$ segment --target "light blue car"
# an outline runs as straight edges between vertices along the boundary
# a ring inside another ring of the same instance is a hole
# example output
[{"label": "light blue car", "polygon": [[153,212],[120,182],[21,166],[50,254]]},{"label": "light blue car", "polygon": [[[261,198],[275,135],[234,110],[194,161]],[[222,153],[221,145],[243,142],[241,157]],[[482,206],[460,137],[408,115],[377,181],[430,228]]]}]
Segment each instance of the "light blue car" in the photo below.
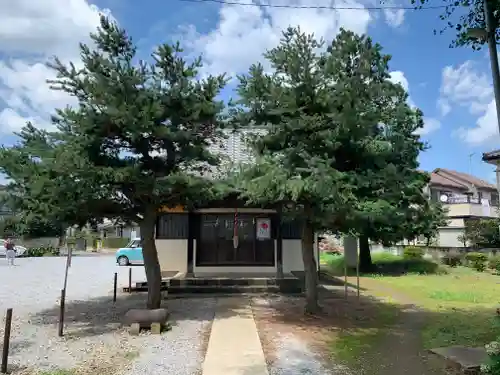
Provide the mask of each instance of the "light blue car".
[{"label": "light blue car", "polygon": [[135,239],[131,240],[127,246],[123,248],[118,249],[116,253],[116,261],[119,266],[127,266],[133,264],[144,264],[141,241],[140,237]]}]

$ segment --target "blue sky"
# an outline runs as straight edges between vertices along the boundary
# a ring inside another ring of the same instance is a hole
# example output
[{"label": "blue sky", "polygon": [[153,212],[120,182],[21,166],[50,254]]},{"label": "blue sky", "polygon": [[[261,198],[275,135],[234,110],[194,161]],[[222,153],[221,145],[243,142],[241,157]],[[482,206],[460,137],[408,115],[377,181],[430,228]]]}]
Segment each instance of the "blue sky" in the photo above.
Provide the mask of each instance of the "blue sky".
[{"label": "blue sky", "polygon": [[[274,45],[280,36],[280,30],[289,25],[299,25],[305,30],[331,41],[340,26],[361,33],[366,32],[384,47],[384,51],[393,57],[390,66],[393,78],[409,90],[411,103],[422,109],[426,117],[426,126],[423,136],[431,148],[420,156],[422,169],[429,170],[440,167],[472,173],[493,182],[493,168],[481,161],[481,153],[500,147],[494,107],[488,56],[486,50],[475,52],[467,48],[450,49],[449,44],[454,35],[450,33],[435,36],[433,30],[444,25],[439,19],[442,10],[330,10],[265,8],[204,3],[183,2],[178,0],[145,0],[141,1],[99,0],[92,2],[84,0],[47,0],[43,2],[28,0],[17,0],[16,5],[0,10],[0,24],[5,25],[0,31],[0,86],[0,143],[11,144],[16,140],[12,134],[28,119],[43,127],[50,127],[48,117],[53,108],[72,103],[70,99],[59,93],[49,91],[44,81],[51,74],[42,63],[53,53],[68,61],[77,61],[78,55],[77,46],[97,24],[100,10],[108,13],[130,32],[139,45],[141,56],[147,56],[158,43],[179,39],[190,54],[203,54],[206,64],[204,73],[219,73],[225,71],[233,75],[243,71],[252,63],[261,59],[262,52]],[[269,0],[273,4],[318,5],[338,7],[380,6],[379,0]],[[408,6],[410,0],[391,0],[381,6],[401,5]],[[231,87],[227,87],[224,96],[231,96]],[[235,0],[248,3],[253,0]]]}]

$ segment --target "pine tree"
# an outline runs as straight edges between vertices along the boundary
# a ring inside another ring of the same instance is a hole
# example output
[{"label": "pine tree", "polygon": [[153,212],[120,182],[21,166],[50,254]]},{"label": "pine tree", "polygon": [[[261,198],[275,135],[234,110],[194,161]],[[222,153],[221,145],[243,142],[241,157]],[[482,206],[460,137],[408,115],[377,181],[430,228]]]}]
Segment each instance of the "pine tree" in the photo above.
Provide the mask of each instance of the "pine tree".
[{"label": "pine tree", "polygon": [[50,171],[56,178],[66,181],[72,178],[88,184],[105,199],[99,207],[92,206],[90,214],[136,222],[140,227],[145,268],[148,285],[148,308],[158,308],[161,303],[161,273],[155,242],[155,226],[159,210],[162,206],[191,205],[193,201],[208,196],[210,184],[201,175],[212,165],[217,164],[217,158],[209,152],[208,146],[220,136],[223,103],[215,99],[227,81],[223,75],[198,80],[198,70],[201,66],[201,58],[189,64],[182,56],[182,50],[179,45],[162,44],[157,48],[150,63],[138,59],[136,46],[123,29],[103,16],[97,32],[91,34],[92,44],[80,46],[82,68],[74,64],[67,65],[56,58],[50,65],[57,73],[57,78],[50,82],[53,89],[64,91],[78,100],[78,107],[58,109],[53,119],[59,131],[50,135],[64,157],[74,161],[61,162],[61,167]]},{"label": "pine tree", "polygon": [[[396,187],[386,187],[391,183],[389,179],[401,171],[390,163],[394,152],[410,150],[418,155],[414,147],[421,148],[417,135],[402,142],[412,142],[412,146],[393,144],[399,136],[397,126],[404,127],[413,132],[422,126],[420,113],[412,110],[406,103],[407,95],[401,87],[390,82],[388,68],[389,56],[381,55],[381,48],[366,37],[342,30],[325,52],[319,52],[323,43],[295,28],[290,28],[284,33],[280,44],[265,55],[273,70],[268,74],[260,64],[253,65],[247,75],[241,76],[238,91],[240,98],[235,107],[235,119],[241,127],[258,125],[266,130],[267,134],[254,139],[252,143],[257,155],[256,164],[245,169],[242,175],[243,193],[253,201],[264,202],[282,201],[294,208],[287,213],[301,219],[303,223],[302,245],[306,279],[307,312],[318,311],[317,292],[317,275],[313,249],[314,232],[324,229],[361,232],[373,217],[380,214],[390,202],[373,199],[385,189],[393,193],[385,195],[387,199],[397,196]],[[408,179],[416,177],[408,172]]]}]

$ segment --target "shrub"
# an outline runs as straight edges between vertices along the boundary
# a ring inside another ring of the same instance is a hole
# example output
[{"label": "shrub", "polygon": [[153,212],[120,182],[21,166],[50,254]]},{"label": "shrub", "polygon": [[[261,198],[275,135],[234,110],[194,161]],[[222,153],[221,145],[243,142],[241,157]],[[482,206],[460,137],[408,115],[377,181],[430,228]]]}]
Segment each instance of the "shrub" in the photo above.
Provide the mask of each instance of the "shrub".
[{"label": "shrub", "polygon": [[423,259],[425,253],[423,248],[414,246],[408,246],[404,248],[403,253],[403,258],[406,259]]},{"label": "shrub", "polygon": [[452,267],[456,267],[461,265],[462,263],[462,257],[460,254],[456,253],[451,253],[447,254],[441,258],[441,262],[445,265]]},{"label": "shrub", "polygon": [[373,257],[373,261],[379,274],[386,274],[399,275],[408,273],[429,274],[435,274],[443,272],[439,267],[439,265],[429,260],[414,258],[406,258],[388,253],[380,253],[382,254]]},{"label": "shrub", "polygon": [[430,274],[435,274],[440,273],[438,264],[434,262],[428,260],[420,259],[411,259],[406,261],[406,265],[405,265],[407,273]]},{"label": "shrub", "polygon": [[481,373],[484,374],[496,375],[500,375],[500,343],[497,341],[493,341],[485,346],[486,351],[488,358],[487,364],[481,365]]},{"label": "shrub", "polygon": [[466,254],[465,258],[467,262],[467,266],[472,268],[480,272],[484,271],[486,267],[486,263],[488,259],[488,257],[486,254],[477,252],[471,252]]},{"label": "shrub", "polygon": [[24,256],[31,257],[55,256],[61,255],[60,254],[59,249],[56,248],[51,246],[41,246],[39,247],[34,247],[27,249],[26,254],[25,252]]},{"label": "shrub", "polygon": [[500,272],[500,255],[495,255],[489,259],[488,265],[488,269],[489,268],[498,272]]},{"label": "shrub", "polygon": [[33,247],[26,250],[25,256],[30,257],[40,257],[44,256],[44,248],[42,247]]}]

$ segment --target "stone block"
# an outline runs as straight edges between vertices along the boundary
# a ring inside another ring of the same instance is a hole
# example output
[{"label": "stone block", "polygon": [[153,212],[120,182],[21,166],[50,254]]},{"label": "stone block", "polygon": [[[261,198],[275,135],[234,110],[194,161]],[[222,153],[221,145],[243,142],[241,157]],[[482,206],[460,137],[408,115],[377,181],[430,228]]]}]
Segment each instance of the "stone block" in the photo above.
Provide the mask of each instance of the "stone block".
[{"label": "stone block", "polygon": [[132,335],[136,336],[139,335],[141,326],[137,323],[134,323],[130,325],[129,330],[129,334]]},{"label": "stone block", "polygon": [[473,347],[453,346],[451,347],[447,347],[431,349],[430,352],[443,358],[450,366],[458,369],[467,374],[474,374],[479,372],[480,366],[481,364],[485,363],[488,357],[485,348],[481,347]]},{"label": "stone block", "polygon": [[161,334],[162,330],[162,325],[159,323],[152,323],[151,326],[151,333],[154,334]]},{"label": "stone block", "polygon": [[125,325],[139,324],[140,328],[150,328],[152,323],[159,323],[161,327],[165,326],[169,316],[169,313],[167,309],[160,308],[151,310],[147,309],[133,309],[128,311],[125,315]]}]

